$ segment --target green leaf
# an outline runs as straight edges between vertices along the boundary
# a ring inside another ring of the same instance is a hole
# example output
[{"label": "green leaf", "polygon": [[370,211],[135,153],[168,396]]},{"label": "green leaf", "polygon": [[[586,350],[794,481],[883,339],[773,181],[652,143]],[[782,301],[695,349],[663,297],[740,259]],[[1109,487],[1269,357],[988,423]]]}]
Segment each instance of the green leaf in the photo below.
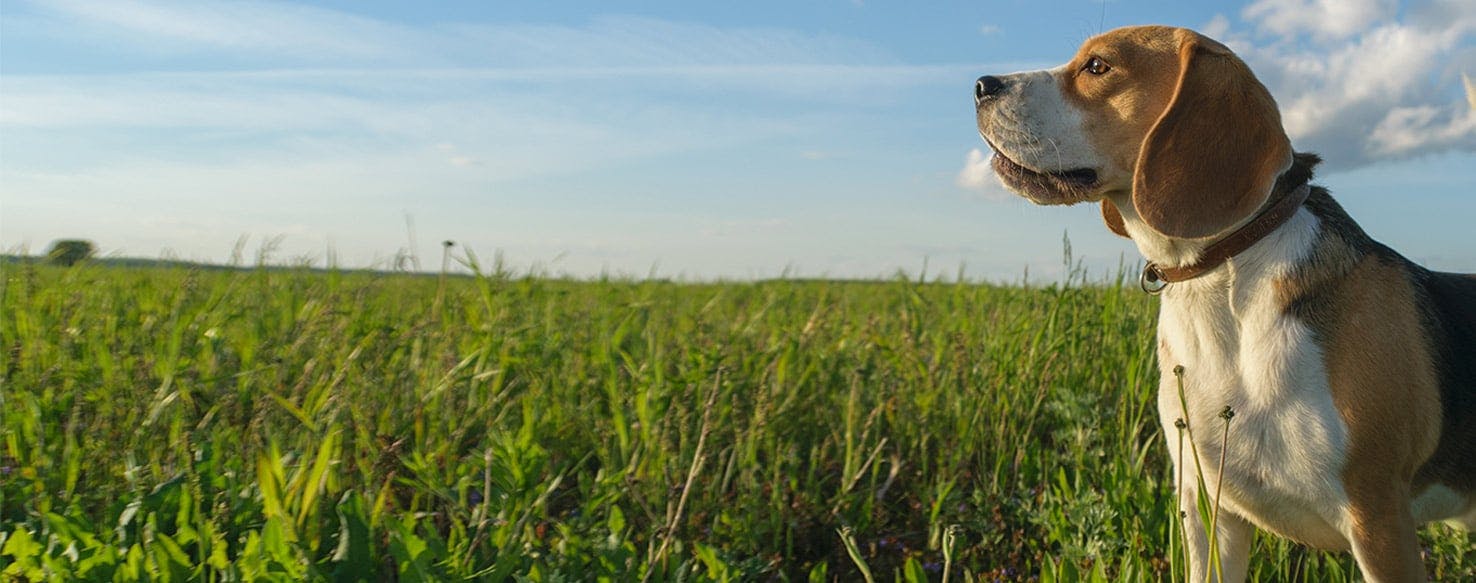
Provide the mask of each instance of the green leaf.
[{"label": "green leaf", "polygon": [[609,543],[613,546],[617,545],[623,539],[623,535],[626,525],[626,521],[622,511],[618,504],[612,504],[610,508],[607,524],[610,534],[609,539]]},{"label": "green leaf", "polygon": [[257,531],[251,531],[246,534],[245,540],[235,562],[236,567],[240,570],[240,574],[243,580],[253,581],[264,575],[267,569],[267,562],[263,552],[263,547],[260,535]]},{"label": "green leaf", "polygon": [[368,581],[374,578],[374,562],[372,554],[371,531],[369,524],[367,507],[363,499],[356,491],[350,490],[343,495],[336,507],[339,523],[337,546],[331,558],[336,565],[333,572],[333,581]]},{"label": "green leaf", "polygon": [[33,580],[41,580],[44,574],[39,560],[43,546],[33,539],[30,533],[18,525],[0,549],[0,556],[10,556],[13,560],[0,574],[11,576],[22,577]]},{"label": "green leaf", "polygon": [[436,581],[430,568],[431,557],[426,556],[427,543],[414,532],[414,519],[405,520],[387,519],[386,524],[390,531],[390,552],[397,564],[402,582]]},{"label": "green leaf", "polygon": [[308,518],[313,515],[316,500],[320,492],[326,485],[328,471],[332,456],[336,449],[339,432],[331,432],[320,444],[315,459],[310,469],[303,487],[297,519],[298,529],[304,529],[308,527]]},{"label": "green leaf", "polygon": [[33,539],[30,533],[21,526],[17,526],[0,550],[0,556],[10,556],[18,560],[22,560],[39,556],[42,546]]},{"label": "green leaf", "polygon": [[729,567],[717,554],[716,549],[708,545],[700,543],[694,543],[694,552],[699,561],[701,561],[707,572],[708,577],[716,580],[725,581],[730,579]]},{"label": "green leaf", "polygon": [[142,499],[135,499],[127,504],[119,515],[116,531],[118,542],[125,543],[129,541],[128,533],[129,527],[143,505]]},{"label": "green leaf", "polygon": [[827,583],[828,579],[828,563],[824,562],[821,562],[812,567],[807,576],[807,581],[810,583]]},{"label": "green leaf", "polygon": [[257,457],[257,482],[261,493],[263,505],[263,513],[266,518],[271,518],[283,515],[283,509],[280,486],[283,472],[278,460],[263,454]]},{"label": "green leaf", "polygon": [[217,532],[212,532],[210,538],[211,542],[210,553],[206,561],[207,565],[219,571],[227,571],[231,566],[231,562],[227,555],[228,544],[223,535]]},{"label": "green leaf", "polygon": [[903,579],[908,583],[927,583],[928,579],[922,566],[916,559],[910,557],[905,561],[903,572]]},{"label": "green leaf", "polygon": [[290,528],[287,524],[285,518],[279,516],[267,520],[261,531],[262,549],[266,558],[278,563],[288,563],[296,561],[290,545],[292,539]]},{"label": "green leaf", "polygon": [[165,581],[190,581],[194,579],[192,575],[193,567],[191,560],[174,539],[163,533],[155,533],[153,542],[150,546],[153,552],[153,559],[161,579]]},{"label": "green leaf", "polygon": [[145,580],[146,574],[145,562],[146,561],[142,547],[139,543],[130,546],[125,556],[123,568],[123,580],[137,581]]}]

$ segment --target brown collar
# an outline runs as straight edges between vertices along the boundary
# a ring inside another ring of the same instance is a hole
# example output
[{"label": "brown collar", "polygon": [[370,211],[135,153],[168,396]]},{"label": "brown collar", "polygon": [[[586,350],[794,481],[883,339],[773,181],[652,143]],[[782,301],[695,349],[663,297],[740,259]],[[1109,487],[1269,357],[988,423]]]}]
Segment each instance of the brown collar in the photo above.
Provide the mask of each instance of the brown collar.
[{"label": "brown collar", "polygon": [[1195,263],[1177,267],[1162,267],[1151,261],[1146,264],[1140,277],[1140,286],[1148,293],[1157,294],[1168,284],[1190,280],[1209,272],[1250,247],[1290,219],[1307,199],[1310,193],[1310,186],[1304,183],[1271,205],[1265,208],[1252,220],[1222,239],[1206,247]]}]

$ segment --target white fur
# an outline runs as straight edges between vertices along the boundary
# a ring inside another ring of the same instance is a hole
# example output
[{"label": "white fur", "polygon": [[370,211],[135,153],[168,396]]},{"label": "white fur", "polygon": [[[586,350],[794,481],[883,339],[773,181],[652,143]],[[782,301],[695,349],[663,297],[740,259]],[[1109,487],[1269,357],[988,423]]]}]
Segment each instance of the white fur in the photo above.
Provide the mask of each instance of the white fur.
[{"label": "white fur", "polygon": [[1205,243],[1194,240],[1167,238],[1163,236],[1140,219],[1128,193],[1122,193],[1116,196],[1111,197],[1115,206],[1124,220],[1124,228],[1143,256],[1162,266],[1175,267],[1194,263],[1206,247]]},{"label": "white fur", "polygon": [[[1228,565],[1244,565],[1247,557],[1249,532],[1235,532],[1236,519],[1321,547],[1347,548],[1346,496],[1340,480],[1347,454],[1347,430],[1333,402],[1321,352],[1308,325],[1286,314],[1271,282],[1285,274],[1308,254],[1316,240],[1319,221],[1303,208],[1284,225],[1229,262],[1196,279],[1171,285],[1163,293],[1158,331],[1161,381],[1158,399],[1160,418],[1176,468],[1176,481],[1186,487],[1182,496],[1191,551],[1192,580],[1203,580],[1209,543],[1194,508],[1197,472],[1202,471],[1209,499],[1219,498],[1222,522],[1231,517],[1231,532],[1221,531],[1221,556]],[[1188,429],[1200,455],[1197,469],[1186,433],[1181,457],[1176,422],[1188,410]],[[1125,226],[1134,233],[1148,230],[1134,213],[1124,213]],[[1227,405],[1233,412],[1226,439],[1226,422],[1219,415]],[[1183,402],[1174,368],[1183,365]],[[1157,248],[1145,232],[1143,247]],[[1239,579],[1227,569],[1225,580]]]},{"label": "white fur", "polygon": [[1099,155],[1082,132],[1082,113],[1063,98],[1057,76],[1063,73],[1064,66],[1057,69],[1016,73],[999,77],[1005,86],[997,104],[987,109],[993,134],[984,138],[1009,159],[1035,172],[1061,172],[1084,168],[1094,168],[1103,165]]},{"label": "white fur", "polygon": [[1468,530],[1476,530],[1476,508],[1468,508],[1470,502],[1468,497],[1441,484],[1433,484],[1412,499],[1411,509],[1416,522],[1422,523],[1438,520],[1447,520]]},{"label": "white fur", "polygon": [[1471,506],[1468,498],[1465,513],[1451,518],[1448,522],[1453,525],[1469,531],[1476,531],[1476,507]]}]

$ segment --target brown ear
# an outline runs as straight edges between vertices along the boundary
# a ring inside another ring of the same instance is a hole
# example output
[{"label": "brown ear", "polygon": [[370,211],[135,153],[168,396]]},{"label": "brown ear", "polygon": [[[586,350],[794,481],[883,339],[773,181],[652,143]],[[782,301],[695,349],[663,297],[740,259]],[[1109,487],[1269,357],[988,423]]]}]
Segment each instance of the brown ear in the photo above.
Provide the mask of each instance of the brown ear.
[{"label": "brown ear", "polygon": [[1132,199],[1137,214],[1154,230],[1174,238],[1204,238],[1219,234],[1247,218],[1264,204],[1278,175],[1291,165],[1292,151],[1273,98],[1242,61],[1222,44],[1185,30],[1181,35],[1179,61],[1180,69],[1175,92],[1166,109],[1144,139],[1137,162]]},{"label": "brown ear", "polygon": [[1130,238],[1125,228],[1124,221],[1119,211],[1114,203],[1109,199],[1105,198],[1100,202],[1102,217],[1108,228],[1115,234],[1121,237]]}]

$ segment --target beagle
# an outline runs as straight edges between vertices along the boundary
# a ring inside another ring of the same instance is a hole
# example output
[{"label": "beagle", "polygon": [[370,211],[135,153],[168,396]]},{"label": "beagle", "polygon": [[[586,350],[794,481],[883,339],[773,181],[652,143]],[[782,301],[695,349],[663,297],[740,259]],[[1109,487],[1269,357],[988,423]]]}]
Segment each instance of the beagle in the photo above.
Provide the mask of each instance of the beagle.
[{"label": "beagle", "polygon": [[[1310,184],[1318,156],[1293,152],[1274,99],[1241,59],[1221,43],[1186,29],[1146,25],[1115,30],[1087,40],[1072,60],[1054,69],[979,78],[974,89],[979,132],[994,151],[992,165],[1003,184],[1038,205],[1098,202],[1108,228],[1132,240],[1146,259],[1142,286],[1161,295],[1157,340],[1160,421],[1169,443],[1188,541],[1190,580],[1244,580],[1255,527],[1323,549],[1350,550],[1369,581],[1423,581],[1426,577],[1416,530],[1421,523],[1443,519],[1476,530],[1476,276],[1428,271],[1371,239],[1323,188]],[[1213,539],[1194,503],[1201,492],[1219,502]],[[1210,566],[1210,544],[1218,547],[1219,569]]]}]

